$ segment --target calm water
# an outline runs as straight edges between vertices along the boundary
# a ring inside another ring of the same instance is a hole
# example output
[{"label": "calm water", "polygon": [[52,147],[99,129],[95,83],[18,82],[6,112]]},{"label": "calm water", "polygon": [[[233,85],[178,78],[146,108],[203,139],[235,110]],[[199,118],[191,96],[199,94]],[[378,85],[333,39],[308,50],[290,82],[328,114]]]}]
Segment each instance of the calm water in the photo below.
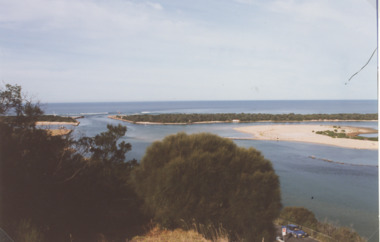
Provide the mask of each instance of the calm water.
[{"label": "calm water", "polygon": [[274,114],[285,113],[311,114],[316,113],[377,113],[377,100],[356,100],[334,101],[327,100],[321,101],[312,101],[308,100],[302,101],[295,101],[287,100],[285,101],[189,101],[167,102],[128,102],[106,103],[65,103],[45,104],[46,114],[64,114],[68,115],[89,114],[114,114],[119,112],[125,114],[142,113],[242,113],[270,113]]},{"label": "calm water", "polygon": [[[371,237],[370,241],[378,241],[379,236],[378,231],[379,226],[378,219],[378,151],[349,149],[321,145],[291,142],[242,140],[236,140],[237,145],[245,147],[253,147],[261,151],[267,159],[271,160],[276,171],[280,178],[282,194],[282,201],[284,206],[303,206],[314,212],[319,220],[325,220],[345,226],[351,226],[363,236]],[[208,102],[204,101],[194,102],[145,102],[123,103],[87,103],[53,104],[46,105],[46,113],[64,115],[84,115],[85,118],[78,120],[82,123],[75,128],[74,135],[78,137],[82,135],[93,136],[106,130],[106,125],[122,123],[128,127],[127,135],[122,139],[132,144],[132,151],[128,153],[128,159],[136,158],[140,160],[143,156],[147,147],[154,141],[159,140],[170,134],[174,134],[178,132],[195,133],[200,132],[209,132],[217,134],[223,137],[245,137],[249,135],[233,131],[234,127],[253,125],[261,125],[269,123],[248,124],[166,125],[162,126],[129,124],[107,118],[107,114],[115,114],[119,112],[124,114],[143,113],[259,113],[299,113],[303,114],[314,113],[377,113],[377,101],[373,100],[366,101],[222,101]],[[346,125],[378,128],[377,122],[334,122],[333,125]],[[320,159],[324,159],[347,163],[346,165],[324,162]],[[319,159],[311,159],[310,156],[315,156]]]}]

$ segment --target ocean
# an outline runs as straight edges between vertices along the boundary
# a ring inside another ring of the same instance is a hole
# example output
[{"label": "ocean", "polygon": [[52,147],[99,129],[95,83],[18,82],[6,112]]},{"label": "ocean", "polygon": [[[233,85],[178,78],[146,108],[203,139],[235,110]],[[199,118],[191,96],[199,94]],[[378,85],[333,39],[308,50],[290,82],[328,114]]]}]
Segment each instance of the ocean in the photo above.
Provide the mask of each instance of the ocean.
[{"label": "ocean", "polygon": [[[283,206],[302,206],[312,211],[320,221],[327,221],[338,225],[352,227],[361,235],[372,241],[378,241],[379,236],[378,165],[378,151],[350,149],[307,143],[280,141],[234,140],[237,145],[245,147],[253,147],[261,152],[265,157],[271,161],[276,172],[280,178]],[[160,102],[129,102],[107,103],[51,103],[42,105],[46,114],[78,116],[85,116],[80,120],[80,125],[74,128],[73,137],[92,136],[105,131],[107,123],[116,125],[121,123],[127,127],[127,133],[123,140],[132,144],[132,149],[127,155],[127,159],[135,159],[140,160],[143,156],[147,147],[154,141],[163,139],[167,135],[183,132],[189,133],[210,132],[225,137],[246,137],[250,135],[237,132],[233,128],[242,126],[270,124],[270,122],[264,123],[240,123],[182,125],[137,125],[107,118],[108,115],[119,114],[137,114],[148,113],[152,114],[169,113],[269,113],[273,114],[290,113],[302,114],[325,113],[378,113],[377,100],[339,100],[307,101],[182,101]],[[378,122],[313,122],[317,124],[325,124],[358,126],[378,129]],[[346,163],[345,165],[326,162],[323,159]],[[320,159],[311,159],[312,156]]]}]

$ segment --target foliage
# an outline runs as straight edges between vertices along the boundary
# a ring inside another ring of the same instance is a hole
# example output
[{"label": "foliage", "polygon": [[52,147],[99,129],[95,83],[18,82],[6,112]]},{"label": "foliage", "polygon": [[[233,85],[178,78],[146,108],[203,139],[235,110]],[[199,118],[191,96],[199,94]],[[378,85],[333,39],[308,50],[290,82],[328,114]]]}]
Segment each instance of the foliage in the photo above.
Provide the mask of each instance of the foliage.
[{"label": "foliage", "polygon": [[[131,171],[138,164],[135,160],[124,162],[126,152],[131,149],[130,145],[123,142],[117,142],[126,133],[126,128],[121,126],[108,126],[108,131],[93,137],[85,137],[79,141],[75,141],[69,136],[51,136],[43,130],[35,129],[35,120],[43,114],[38,105],[23,99],[20,86],[7,85],[5,90],[0,90],[0,108],[2,116],[15,115],[14,119],[10,122],[0,122],[0,200],[0,226],[12,237],[19,241],[29,240],[50,241],[95,241],[99,233],[112,240],[123,239],[135,235],[146,221],[139,208],[141,203],[128,181]],[[88,145],[92,144],[92,150]]]},{"label": "foliage", "polygon": [[15,114],[19,117],[22,112],[22,108],[23,109],[22,105],[23,99],[21,95],[21,86],[17,85],[11,86],[13,85],[7,84],[6,85],[6,89],[1,91],[0,96],[0,114],[2,115],[7,113],[11,110],[13,109]]},{"label": "foliage", "polygon": [[319,131],[315,132],[316,134],[325,135],[334,138],[347,138],[352,139],[365,140],[378,141],[378,137],[366,137],[354,135],[347,135],[345,132],[345,130],[341,130],[341,132],[337,132],[339,131],[336,129],[334,131],[328,130],[323,131]]},{"label": "foliage", "polygon": [[34,128],[35,122],[37,121],[37,117],[42,116],[43,112],[40,108],[38,103],[34,104],[31,100],[28,100],[22,96],[21,90],[21,86],[15,85],[6,84],[6,90],[0,90],[0,116],[7,116],[14,115],[18,118],[10,119],[7,123],[14,128]]},{"label": "foliage", "polygon": [[[207,242],[210,240],[207,240],[201,235],[193,230],[185,231],[181,229],[176,229],[172,231],[172,230],[161,229],[157,226],[156,226],[147,233],[146,235],[142,236],[137,236],[132,239],[132,242],[153,242],[157,241],[174,242],[182,241],[203,242]],[[220,242],[223,240],[219,240]]]},{"label": "foliage", "polygon": [[323,223],[318,223],[318,226],[317,231],[320,233],[316,233],[316,238],[322,242],[329,242],[342,241],[359,242],[363,242],[367,241],[364,238],[360,237],[360,235],[351,228],[346,227],[342,227],[336,226],[330,223],[325,222]]},{"label": "foliage", "polygon": [[289,223],[297,224],[303,226],[303,230],[317,239],[322,242],[348,241],[357,242],[364,242],[365,240],[356,232],[351,228],[343,227],[339,227],[327,222],[320,222],[316,219],[314,214],[309,210],[305,208],[301,207],[284,207],[280,214],[280,218],[278,223],[282,225]]},{"label": "foliage", "polygon": [[305,208],[301,207],[286,207],[284,208],[283,208],[280,214],[280,218],[285,219],[285,220],[294,222],[294,223],[309,227],[313,229],[315,229],[317,225],[318,222],[313,213],[309,210]]},{"label": "foliage", "polygon": [[37,117],[37,121],[55,122],[77,122],[74,118],[70,117],[59,116],[55,115],[40,115],[42,116]]},{"label": "foliage", "polygon": [[131,145],[123,141],[118,144],[117,141],[125,135],[127,128],[119,124],[118,126],[108,125],[107,126],[108,131],[97,135],[93,138],[85,137],[79,141],[81,145],[87,147],[92,154],[91,158],[94,160],[101,160],[106,163],[123,163],[125,160],[125,153],[131,150]]},{"label": "foliage", "polygon": [[238,120],[242,122],[275,121],[276,122],[290,122],[311,121],[315,120],[319,121],[330,120],[378,120],[378,114],[361,114],[353,113],[349,114],[345,113],[339,114],[296,114],[292,113],[286,114],[273,114],[251,113],[218,113],[200,114],[195,113],[191,114],[155,114],[133,115],[116,116],[119,118],[134,122],[146,122],[169,123],[183,123],[208,122],[213,122],[217,121],[226,122],[233,122],[233,120]]},{"label": "foliage", "polygon": [[330,131],[332,130],[327,130],[323,131],[317,131],[316,134],[319,134],[329,136],[333,138],[350,138],[350,136],[349,136],[344,132],[338,132],[338,130]]},{"label": "foliage", "polygon": [[[37,116],[32,119],[36,121],[36,122],[40,121],[49,122],[62,122],[77,123],[77,122],[74,118],[70,117],[66,117],[50,115],[40,115],[42,116]],[[12,115],[10,116],[0,116],[0,120],[1,122],[10,123],[14,123],[21,117]]]},{"label": "foliage", "polygon": [[274,232],[273,221],[278,215],[281,207],[279,181],[278,177],[275,173],[270,162],[263,157],[261,153],[252,148],[248,149],[237,147],[232,141],[208,133],[189,135],[181,133],[167,137],[162,141],[155,142],[149,147],[139,166],[135,169],[133,174],[134,184],[138,193],[144,200],[148,210],[153,214],[156,221],[168,228],[181,227],[184,223],[191,224],[194,220],[201,224],[217,227],[221,224],[228,232],[230,237],[239,236],[244,240],[251,241],[261,240],[263,236],[268,242],[273,238]]}]

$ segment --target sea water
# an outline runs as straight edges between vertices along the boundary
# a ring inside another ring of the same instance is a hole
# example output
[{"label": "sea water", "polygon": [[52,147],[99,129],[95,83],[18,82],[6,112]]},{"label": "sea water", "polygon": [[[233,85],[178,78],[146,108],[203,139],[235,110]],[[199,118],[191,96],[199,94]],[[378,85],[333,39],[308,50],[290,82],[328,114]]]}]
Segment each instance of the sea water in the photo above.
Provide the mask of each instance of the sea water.
[{"label": "sea water", "polygon": [[[234,140],[237,145],[245,147],[253,147],[261,152],[268,159],[272,162],[274,168],[280,179],[283,206],[302,206],[314,212],[320,221],[328,221],[343,226],[352,226],[358,233],[372,241],[378,241],[379,236],[378,231],[378,154],[378,150],[365,150],[351,149],[308,143],[280,141]],[[146,149],[152,142],[163,139],[167,135],[183,132],[189,133],[210,132],[225,137],[245,138],[251,135],[237,132],[233,128],[242,126],[272,124],[270,122],[264,123],[242,123],[175,125],[138,125],[110,119],[106,116],[114,114],[169,113],[270,113],[274,114],[289,113],[303,114],[322,113],[377,113],[377,100],[348,100],[343,101],[209,101],[145,102],[105,103],[72,103],[50,104],[45,105],[46,114],[85,116],[80,120],[80,125],[74,128],[73,137],[92,136],[105,131],[107,124],[122,124],[127,126],[127,132],[123,140],[132,144],[132,149],[127,155],[127,159],[142,159]],[[378,122],[313,122],[317,124],[325,124],[367,127],[378,129]],[[336,162],[325,162],[329,160]]]}]

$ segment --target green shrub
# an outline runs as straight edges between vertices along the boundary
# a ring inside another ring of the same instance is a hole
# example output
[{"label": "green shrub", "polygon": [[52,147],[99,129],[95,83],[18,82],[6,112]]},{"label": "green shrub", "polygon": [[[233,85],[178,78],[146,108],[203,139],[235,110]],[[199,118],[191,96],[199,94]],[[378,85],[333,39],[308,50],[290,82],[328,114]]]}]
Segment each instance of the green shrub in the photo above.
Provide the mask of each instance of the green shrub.
[{"label": "green shrub", "polygon": [[314,213],[307,209],[303,207],[285,207],[281,212],[279,217],[288,221],[315,229],[317,225],[318,221],[315,217]]},{"label": "green shrub", "polygon": [[189,135],[180,133],[166,137],[163,141],[153,143],[148,149],[139,166],[134,171],[134,183],[138,194],[144,199],[147,209],[153,214],[156,221],[167,228],[175,228],[180,227],[184,224],[191,224],[193,220],[200,224],[217,227],[221,225],[228,231],[230,238],[236,236],[248,241],[260,241],[264,237],[266,241],[272,241],[275,233],[273,221],[279,214],[281,206],[279,180],[272,167],[271,163],[262,156],[260,152],[252,148],[248,149],[238,147],[231,140],[222,138],[208,133]]}]

